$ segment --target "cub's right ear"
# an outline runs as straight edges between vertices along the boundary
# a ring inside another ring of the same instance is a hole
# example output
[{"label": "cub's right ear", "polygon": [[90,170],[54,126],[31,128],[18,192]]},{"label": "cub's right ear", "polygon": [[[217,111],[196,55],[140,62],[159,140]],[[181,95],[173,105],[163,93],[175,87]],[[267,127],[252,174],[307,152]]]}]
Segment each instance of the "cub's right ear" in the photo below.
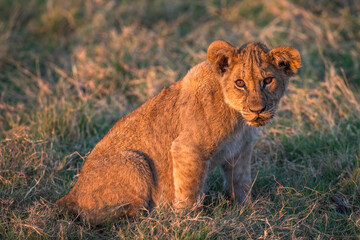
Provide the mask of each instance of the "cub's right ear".
[{"label": "cub's right ear", "polygon": [[219,40],[212,43],[211,43],[207,51],[207,58],[208,62],[212,65],[215,71],[222,75],[225,73],[231,62],[232,57],[234,57],[236,53],[236,51],[235,47],[228,43],[224,41]]},{"label": "cub's right ear", "polygon": [[269,53],[270,58],[272,62],[277,68],[282,70],[287,74],[292,75],[296,73],[301,64],[301,58],[300,54],[298,50],[292,47],[286,46],[282,46],[284,47],[278,47],[274,49],[272,49]]}]

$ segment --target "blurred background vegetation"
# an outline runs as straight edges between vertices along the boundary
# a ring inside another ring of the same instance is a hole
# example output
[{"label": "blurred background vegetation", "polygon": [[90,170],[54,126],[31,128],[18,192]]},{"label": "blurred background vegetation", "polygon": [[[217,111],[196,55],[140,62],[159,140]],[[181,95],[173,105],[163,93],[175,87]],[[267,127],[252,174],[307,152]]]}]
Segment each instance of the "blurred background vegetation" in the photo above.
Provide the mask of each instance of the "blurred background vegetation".
[{"label": "blurred background vegetation", "polygon": [[[94,0],[62,1],[58,0],[0,0],[0,237],[5,239],[22,238],[158,238],[225,239],[234,238],[277,239],[281,238],[358,239],[360,234],[360,116],[360,15],[360,2],[356,0],[258,0],[229,1],[153,0],[116,1]],[[52,203],[68,191],[74,183],[87,154],[119,118],[135,108],[167,86],[184,76],[191,67],[206,59],[206,49],[211,42],[219,38],[238,46],[250,41],[260,41],[271,47],[290,45],[299,49],[303,60],[299,74],[292,79],[287,95],[283,100],[277,117],[264,131],[257,143],[253,156],[253,203],[241,206],[227,201],[222,195],[221,178],[217,170],[211,177],[211,188],[205,207],[180,217],[160,208],[131,220],[124,220],[98,229],[66,216],[59,216]]]}]

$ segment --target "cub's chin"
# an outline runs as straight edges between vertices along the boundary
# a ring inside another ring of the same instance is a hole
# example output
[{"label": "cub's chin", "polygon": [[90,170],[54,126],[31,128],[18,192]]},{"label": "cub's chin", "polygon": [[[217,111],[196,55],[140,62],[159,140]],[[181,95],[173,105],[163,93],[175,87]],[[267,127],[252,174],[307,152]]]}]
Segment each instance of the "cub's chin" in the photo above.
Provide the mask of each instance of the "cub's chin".
[{"label": "cub's chin", "polygon": [[271,119],[266,119],[259,117],[259,118],[255,120],[247,121],[248,124],[255,127],[261,127],[267,124],[270,120]]},{"label": "cub's chin", "polygon": [[273,116],[264,116],[260,115],[260,116],[245,117],[246,122],[251,126],[256,127],[260,127],[264,126],[269,123]]}]

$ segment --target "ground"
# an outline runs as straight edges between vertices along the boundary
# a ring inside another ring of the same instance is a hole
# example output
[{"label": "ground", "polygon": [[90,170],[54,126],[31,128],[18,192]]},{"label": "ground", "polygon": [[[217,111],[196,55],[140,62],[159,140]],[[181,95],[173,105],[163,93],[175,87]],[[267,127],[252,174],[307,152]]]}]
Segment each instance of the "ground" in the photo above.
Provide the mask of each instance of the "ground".
[{"label": "ground", "polygon": [[[69,238],[178,239],[358,239],[360,235],[360,58],[360,2],[355,0],[292,1],[288,0],[200,1],[183,0],[125,1],[81,0],[77,1],[1,0],[0,8],[0,238],[7,239]],[[301,70],[292,80],[286,96],[282,102],[277,116],[264,130],[256,144],[253,156],[253,170],[252,203],[240,206],[224,198],[221,185],[222,180],[218,169],[211,176],[211,186],[202,208],[178,216],[162,207],[133,219],[127,219],[101,227],[94,227],[68,216],[60,216],[53,203],[72,187],[88,153],[118,119],[132,110],[167,86],[184,76],[189,68],[206,59],[206,49],[211,42],[220,38],[239,46],[249,41],[262,41],[270,47],[288,44],[299,49],[303,58]]]}]

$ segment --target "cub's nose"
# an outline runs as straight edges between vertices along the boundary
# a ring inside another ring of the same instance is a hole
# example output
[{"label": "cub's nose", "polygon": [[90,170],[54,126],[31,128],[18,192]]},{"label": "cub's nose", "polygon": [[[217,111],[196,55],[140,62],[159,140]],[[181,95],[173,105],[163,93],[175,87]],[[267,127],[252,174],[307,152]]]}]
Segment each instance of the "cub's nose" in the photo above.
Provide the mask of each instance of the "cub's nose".
[{"label": "cub's nose", "polygon": [[251,106],[253,107],[249,107],[249,110],[254,113],[260,114],[261,113],[265,110],[266,107],[264,106]]}]

